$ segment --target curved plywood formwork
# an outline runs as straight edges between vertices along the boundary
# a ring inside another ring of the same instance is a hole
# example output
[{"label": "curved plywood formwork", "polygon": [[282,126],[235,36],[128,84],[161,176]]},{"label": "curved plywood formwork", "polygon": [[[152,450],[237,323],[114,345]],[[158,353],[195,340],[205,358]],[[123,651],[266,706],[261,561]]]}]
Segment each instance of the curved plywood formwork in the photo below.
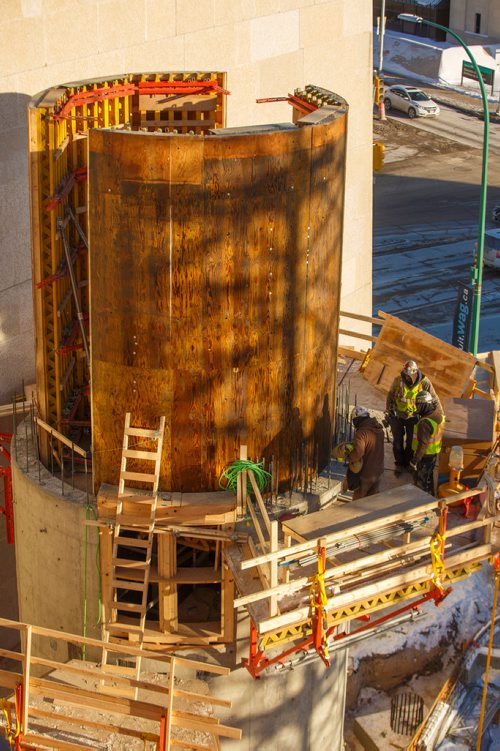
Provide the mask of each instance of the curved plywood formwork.
[{"label": "curved plywood formwork", "polygon": [[[33,97],[29,107],[29,144],[34,310],[35,314],[37,402],[41,419],[80,443],[90,426],[88,395],[89,369],[87,360],[88,280],[87,245],[87,184],[88,131],[92,128],[118,127],[138,130],[186,133],[202,133],[225,125],[225,72],[167,72],[132,74],[67,84],[49,89]],[[41,453],[45,463],[49,463],[49,448],[42,440]],[[70,256],[75,285],[68,272],[67,257]]]},{"label": "curved plywood formwork", "polygon": [[324,465],[329,452],[333,414],[340,283],[347,106],[318,109],[311,125],[306,118],[297,125],[217,131],[207,136],[186,136],[103,130],[89,132],[89,196],[92,419],[95,485],[117,482],[124,413],[131,410],[133,424],[147,424],[161,414],[167,418],[161,477],[162,490],[193,491],[216,489],[220,472],[239,455],[239,444],[248,444],[249,457],[275,456],[282,483],[289,481],[299,464],[313,468]]}]

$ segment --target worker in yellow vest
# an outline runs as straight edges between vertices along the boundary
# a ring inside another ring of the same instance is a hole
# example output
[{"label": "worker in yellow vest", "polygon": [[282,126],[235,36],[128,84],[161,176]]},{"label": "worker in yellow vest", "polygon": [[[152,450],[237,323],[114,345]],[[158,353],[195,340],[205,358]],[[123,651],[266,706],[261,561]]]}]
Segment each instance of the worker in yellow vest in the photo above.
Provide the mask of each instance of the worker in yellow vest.
[{"label": "worker in yellow vest", "polygon": [[393,450],[395,462],[395,473],[397,477],[409,467],[412,454],[412,447],[413,429],[418,420],[416,401],[417,395],[423,391],[430,393],[432,397],[441,409],[441,404],[429,378],[421,371],[415,361],[411,360],[404,364],[400,374],[394,379],[387,396],[386,405],[386,421],[390,426],[393,437]]},{"label": "worker in yellow vest", "polygon": [[434,471],[442,443],[442,435],[445,419],[441,406],[428,391],[420,391],[416,397],[416,406],[419,419],[414,428],[412,443],[413,456],[410,465],[414,475],[416,485],[429,494],[435,495]]}]

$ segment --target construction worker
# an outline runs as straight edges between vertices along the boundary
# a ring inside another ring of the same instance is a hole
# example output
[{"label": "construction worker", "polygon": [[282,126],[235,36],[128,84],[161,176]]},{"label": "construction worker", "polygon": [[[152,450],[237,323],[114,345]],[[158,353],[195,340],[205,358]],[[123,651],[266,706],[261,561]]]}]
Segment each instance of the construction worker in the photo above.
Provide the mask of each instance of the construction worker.
[{"label": "construction worker", "polygon": [[420,391],[416,397],[416,402],[418,421],[414,428],[412,443],[413,456],[409,466],[414,473],[415,484],[429,494],[435,496],[434,472],[436,461],[441,449],[442,435],[445,420],[441,406],[436,398],[427,391]]},{"label": "construction worker", "polygon": [[418,367],[416,361],[410,360],[404,364],[400,374],[394,380],[387,396],[386,405],[386,421],[390,425],[393,437],[393,450],[395,462],[395,473],[397,477],[409,466],[412,455],[412,447],[413,429],[418,420],[416,405],[416,395],[422,391],[429,392],[441,408],[439,399],[430,381]]},{"label": "construction worker", "polygon": [[[352,442],[353,447],[348,456],[349,466],[353,472],[358,469],[359,473],[360,485],[353,493],[353,501],[377,493],[379,486],[379,482],[384,470],[384,432],[382,424],[374,417],[372,417],[367,409],[361,406],[355,406],[351,413],[351,420],[355,429],[354,437]],[[361,470],[359,470],[359,462],[362,462]]]}]

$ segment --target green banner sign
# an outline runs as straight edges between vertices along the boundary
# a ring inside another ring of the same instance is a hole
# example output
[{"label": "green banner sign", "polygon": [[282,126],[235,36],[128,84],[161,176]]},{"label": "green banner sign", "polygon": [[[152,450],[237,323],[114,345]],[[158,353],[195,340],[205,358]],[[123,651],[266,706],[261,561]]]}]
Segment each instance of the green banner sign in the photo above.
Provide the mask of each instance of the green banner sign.
[{"label": "green banner sign", "polygon": [[[492,69],[482,66],[477,65],[479,70],[484,84],[489,85],[493,87],[494,77],[495,73],[494,69]],[[462,79],[466,78],[478,81],[478,76],[474,67],[471,62],[463,61],[462,70]]]}]

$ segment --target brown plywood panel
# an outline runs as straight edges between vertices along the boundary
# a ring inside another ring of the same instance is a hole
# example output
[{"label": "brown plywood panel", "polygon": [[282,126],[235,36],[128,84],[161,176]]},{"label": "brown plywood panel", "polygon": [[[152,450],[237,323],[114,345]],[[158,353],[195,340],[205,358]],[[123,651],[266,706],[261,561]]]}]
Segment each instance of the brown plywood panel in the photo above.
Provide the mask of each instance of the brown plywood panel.
[{"label": "brown plywood panel", "polygon": [[90,141],[92,370],[95,483],[116,482],[119,462],[108,450],[120,445],[124,413],[131,410],[133,424],[146,425],[165,414],[168,427],[163,453],[160,487],[164,490],[198,491],[216,489],[220,472],[239,455],[240,443],[248,444],[249,457],[274,456],[280,463],[280,479],[289,481],[292,462],[306,440],[310,467],[315,463],[315,444],[321,444],[321,457],[328,457],[333,405],[344,189],[345,127],[325,128],[314,149],[310,128],[248,136],[188,137],[125,133],[92,133]]},{"label": "brown plywood panel", "polygon": [[387,393],[394,378],[400,373],[402,365],[407,359],[414,359],[422,370],[431,380],[441,400],[446,396],[459,397],[463,394],[477,360],[473,355],[458,349],[395,317],[379,311],[378,315],[385,319],[364,373],[365,378],[374,386]]}]

